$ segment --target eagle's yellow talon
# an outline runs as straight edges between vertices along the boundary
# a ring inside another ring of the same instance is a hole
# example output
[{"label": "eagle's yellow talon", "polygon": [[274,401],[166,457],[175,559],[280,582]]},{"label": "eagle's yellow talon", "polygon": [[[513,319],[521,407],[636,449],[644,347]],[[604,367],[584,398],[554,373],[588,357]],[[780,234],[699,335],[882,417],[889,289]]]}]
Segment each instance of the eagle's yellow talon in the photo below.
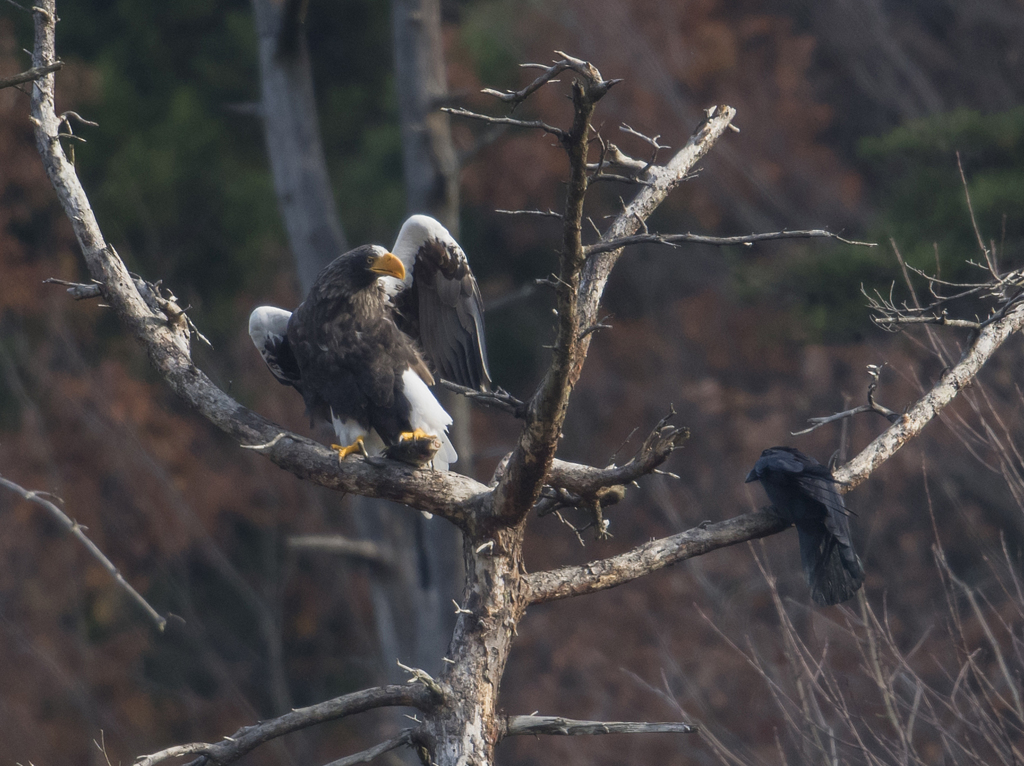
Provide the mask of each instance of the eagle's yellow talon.
[{"label": "eagle's yellow talon", "polygon": [[363,437],[359,437],[350,445],[344,446],[332,444],[331,449],[339,453],[339,462],[343,460],[350,455],[357,452],[367,458],[368,454],[363,442]]},{"label": "eagle's yellow talon", "polygon": [[401,441],[425,439],[435,439],[436,437],[427,433],[421,429],[418,428],[410,432],[404,432],[399,435],[399,440]]}]

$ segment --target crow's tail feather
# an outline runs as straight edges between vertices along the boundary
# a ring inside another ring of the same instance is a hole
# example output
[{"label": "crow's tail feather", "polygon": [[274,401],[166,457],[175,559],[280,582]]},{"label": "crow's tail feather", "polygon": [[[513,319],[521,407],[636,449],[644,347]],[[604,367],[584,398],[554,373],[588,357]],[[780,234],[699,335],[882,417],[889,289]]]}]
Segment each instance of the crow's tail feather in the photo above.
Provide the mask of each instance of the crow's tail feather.
[{"label": "crow's tail feather", "polygon": [[797,526],[802,562],[814,602],[823,606],[838,604],[851,598],[864,582],[864,571],[859,558],[850,546],[843,543],[821,524]]}]

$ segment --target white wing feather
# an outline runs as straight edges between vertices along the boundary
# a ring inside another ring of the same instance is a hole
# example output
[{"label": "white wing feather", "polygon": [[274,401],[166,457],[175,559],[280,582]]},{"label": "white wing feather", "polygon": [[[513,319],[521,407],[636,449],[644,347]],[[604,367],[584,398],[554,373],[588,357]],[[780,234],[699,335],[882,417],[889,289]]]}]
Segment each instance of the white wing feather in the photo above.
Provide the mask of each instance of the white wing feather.
[{"label": "white wing feather", "polygon": [[442,447],[434,457],[433,466],[436,470],[448,470],[449,465],[457,461],[457,454],[447,434],[448,426],[452,424],[452,418],[443,408],[417,373],[410,368],[403,375],[403,391],[411,406],[410,423],[414,429],[418,428],[431,435],[437,436],[442,441]]}]

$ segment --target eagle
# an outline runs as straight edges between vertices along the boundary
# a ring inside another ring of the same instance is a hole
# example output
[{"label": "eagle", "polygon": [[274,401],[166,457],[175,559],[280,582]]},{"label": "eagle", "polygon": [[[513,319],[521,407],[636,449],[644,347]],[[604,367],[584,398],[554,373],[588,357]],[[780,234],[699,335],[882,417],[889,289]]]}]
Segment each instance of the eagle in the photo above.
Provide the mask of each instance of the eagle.
[{"label": "eagle", "polygon": [[824,606],[838,604],[852,597],[864,581],[863,565],[853,548],[846,506],[842,496],[836,489],[837,482],[829,469],[813,458],[792,447],[774,447],[765,450],[746,477],[746,482],[759,480],[780,518],[795,525],[798,533],[802,564],[815,603]]},{"label": "eagle", "polygon": [[[416,215],[406,221],[391,252],[378,245],[365,245],[340,255],[319,273],[304,302],[292,312],[271,306],[259,306],[249,317],[249,334],[277,381],[295,388],[303,397],[309,417],[333,424],[340,460],[355,452],[380,452],[416,464],[429,462],[435,469],[446,470],[458,457],[446,433],[453,420],[430,391],[436,375],[473,389],[488,390],[491,380],[486,355],[482,298],[464,252],[444,226],[430,216]],[[435,441],[426,455],[416,446],[426,439]]]}]

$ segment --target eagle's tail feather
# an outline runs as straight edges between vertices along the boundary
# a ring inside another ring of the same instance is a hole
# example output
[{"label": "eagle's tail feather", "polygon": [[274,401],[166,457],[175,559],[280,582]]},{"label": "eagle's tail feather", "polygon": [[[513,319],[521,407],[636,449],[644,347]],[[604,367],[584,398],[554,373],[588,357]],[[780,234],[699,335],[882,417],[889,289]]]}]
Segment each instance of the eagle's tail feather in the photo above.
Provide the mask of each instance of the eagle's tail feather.
[{"label": "eagle's tail feather", "polygon": [[442,447],[434,457],[433,467],[438,470],[448,470],[449,465],[457,461],[458,456],[447,434],[448,426],[452,424],[452,418],[443,408],[425,383],[411,367],[403,375],[403,390],[411,406],[410,423],[414,429],[418,428],[429,434],[437,436],[442,443]]}]

